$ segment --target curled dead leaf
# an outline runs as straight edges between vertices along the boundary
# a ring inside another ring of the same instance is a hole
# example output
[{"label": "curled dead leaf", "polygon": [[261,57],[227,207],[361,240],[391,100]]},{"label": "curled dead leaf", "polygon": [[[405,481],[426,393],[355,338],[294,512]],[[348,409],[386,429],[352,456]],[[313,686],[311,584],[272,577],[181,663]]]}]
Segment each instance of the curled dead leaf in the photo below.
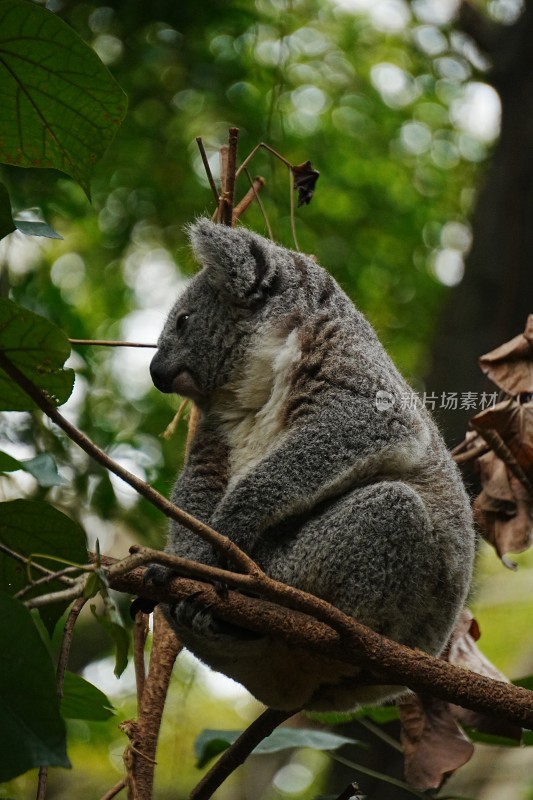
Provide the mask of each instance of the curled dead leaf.
[{"label": "curled dead leaf", "polygon": [[473,503],[474,516],[483,536],[495,549],[502,561],[507,567],[514,568],[513,562],[506,558],[506,553],[518,553],[527,550],[533,543],[533,519],[532,498],[529,492],[509,469],[504,462],[491,451],[477,459],[483,490]]},{"label": "curled dead leaf", "polygon": [[474,752],[474,747],[462,730],[453,716],[449,704],[436,698],[412,694],[398,704],[401,723],[401,738],[404,749],[404,760],[405,777],[409,785],[421,791],[439,788],[447,777],[468,761]]},{"label": "curled dead leaf", "polygon": [[299,165],[292,165],[291,169],[294,176],[294,182],[295,188],[298,192],[298,208],[305,204],[309,204],[314,194],[316,183],[319,177],[320,173],[312,167],[311,161],[307,161]]},{"label": "curled dead leaf", "polygon": [[522,403],[511,399],[500,403],[481,412],[471,418],[470,423],[474,429],[478,432],[510,470],[523,484],[533,496],[533,402]]},{"label": "curled dead leaf", "polygon": [[533,314],[529,314],[524,332],[492,351],[480,357],[479,361],[481,369],[493,382],[507,393],[515,397],[521,394],[533,392]]}]

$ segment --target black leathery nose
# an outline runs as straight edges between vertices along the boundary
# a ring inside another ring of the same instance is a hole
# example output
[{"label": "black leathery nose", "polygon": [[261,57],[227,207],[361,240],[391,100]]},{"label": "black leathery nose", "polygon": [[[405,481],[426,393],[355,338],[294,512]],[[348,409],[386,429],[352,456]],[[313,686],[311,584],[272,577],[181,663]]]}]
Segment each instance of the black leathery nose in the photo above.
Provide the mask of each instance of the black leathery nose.
[{"label": "black leathery nose", "polygon": [[165,393],[172,393],[172,382],[175,374],[169,370],[159,352],[157,352],[154,356],[150,364],[150,372],[152,381],[158,390]]}]

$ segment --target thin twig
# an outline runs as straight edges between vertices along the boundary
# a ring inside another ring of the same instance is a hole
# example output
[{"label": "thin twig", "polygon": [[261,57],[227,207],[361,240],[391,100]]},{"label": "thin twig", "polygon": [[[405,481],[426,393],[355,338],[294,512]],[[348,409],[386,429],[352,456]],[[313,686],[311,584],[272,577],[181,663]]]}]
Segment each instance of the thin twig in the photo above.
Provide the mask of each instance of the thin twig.
[{"label": "thin twig", "polygon": [[[251,183],[251,187],[240,201],[234,206],[233,213],[233,223],[238,220],[251,204],[253,201],[258,199],[258,194],[265,185],[265,179],[258,175]],[[246,173],[249,178],[249,173],[247,169]]]},{"label": "thin twig", "polygon": [[218,204],[220,194],[215,183],[209,163],[203,142],[201,137],[196,137],[196,141],[199,149],[203,164],[207,177],[210,186],[216,203]]},{"label": "thin twig", "polygon": [[53,571],[33,561],[29,558],[13,550],[4,544],[0,542],[0,552],[3,552],[10,557],[27,567],[31,565],[38,571],[47,575],[55,575]]},{"label": "thin twig", "polygon": [[483,442],[485,443],[479,445],[464,452],[458,453],[452,456],[454,461],[458,464],[463,464],[476,459],[488,452],[490,448],[487,443]]},{"label": "thin twig", "polygon": [[268,144],[262,142],[256,145],[237,170],[236,173],[236,178],[238,178],[242,172],[254,156],[258,151],[260,149],[265,149],[273,155],[290,169],[292,166],[291,162],[290,162]]},{"label": "thin twig", "polygon": [[121,347],[148,348],[157,349],[157,344],[132,342],[126,341],[102,340],[97,340],[77,339],[69,338],[69,342],[74,345],[85,346],[98,346]]},{"label": "thin twig", "polygon": [[126,783],[125,779],[123,779],[120,781],[100,798],[100,800],[112,800],[126,787]]},{"label": "thin twig", "polygon": [[206,774],[189,795],[189,800],[208,800],[216,790],[233,771],[244,762],[256,746],[284,721],[294,715],[298,711],[278,711],[271,709],[266,709],[221,756],[215,764]]},{"label": "thin twig", "polygon": [[296,229],[295,213],[294,192],[294,174],[291,168],[289,168],[289,175],[290,197],[290,210],[291,230],[294,244],[297,251],[300,251],[300,248],[297,236]]},{"label": "thin twig", "polygon": [[218,203],[217,214],[217,222],[222,223],[224,216],[224,207],[226,196],[229,148],[228,145],[222,145],[219,151],[220,167],[220,176],[221,190]]},{"label": "thin twig", "polygon": [[24,604],[27,608],[41,608],[51,604],[68,602],[68,603],[83,596],[89,575],[86,573],[77,580],[72,587],[67,589],[37,596],[37,597],[26,600]]},{"label": "thin twig", "polygon": [[[60,704],[63,696],[63,690],[64,678],[69,657],[73,634],[75,624],[81,611],[87,600],[84,598],[79,598],[74,604],[70,612],[64,627],[61,647],[56,672],[56,690],[58,701]],[[46,796],[48,771],[48,767],[41,767],[39,770],[36,800],[44,800]]]},{"label": "thin twig", "polygon": [[239,131],[236,127],[229,128],[229,139],[223,196],[222,213],[220,219],[221,223],[228,226],[232,226],[233,222],[233,210],[236,175],[236,168],[237,150]]},{"label": "thin twig", "polygon": [[15,365],[4,352],[0,352],[0,368],[9,375],[51,420],[55,422],[65,433],[93,459],[134,488],[137,492],[168,517],[177,521],[209,542],[231,562],[246,572],[253,572],[259,569],[253,560],[242,551],[229,539],[173,504],[144,481],[135,476],[112,459],[74,425],[65,418],[50,402],[45,394],[28,378]]},{"label": "thin twig", "polygon": [[[268,232],[269,237],[272,241],[274,239],[273,232],[264,206],[261,199],[260,195],[256,192],[256,200],[260,210]],[[245,172],[253,188],[253,183],[249,172],[246,167]]]},{"label": "thin twig", "polygon": [[335,761],[367,776],[372,777],[396,787],[400,788],[421,800],[427,800],[427,794],[418,791],[414,789],[405,782],[354,762],[342,756],[335,752],[330,752],[330,757]]},{"label": "thin twig", "polygon": [[[55,580],[61,580],[70,585],[74,585],[76,581],[70,578],[66,578],[67,575],[73,572],[79,572],[80,567],[76,566],[70,566],[60,571],[50,574],[31,582],[14,595],[15,599],[22,599],[27,594],[37,587],[39,587]],[[31,560],[31,566],[35,566],[35,562]]]}]

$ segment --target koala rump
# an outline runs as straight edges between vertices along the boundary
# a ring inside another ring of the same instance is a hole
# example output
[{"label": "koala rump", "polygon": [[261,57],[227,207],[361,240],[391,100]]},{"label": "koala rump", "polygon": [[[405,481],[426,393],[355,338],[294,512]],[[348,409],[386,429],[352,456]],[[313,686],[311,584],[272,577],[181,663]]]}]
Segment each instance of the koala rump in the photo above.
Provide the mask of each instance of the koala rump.
[{"label": "koala rump", "polygon": [[[412,393],[382,347],[370,325],[328,273],[308,257],[283,248],[244,228],[233,229],[202,219],[190,226],[191,244],[202,266],[168,316],[150,371],[158,389],[192,398],[202,414],[171,498],[179,506],[229,537],[274,578],[315,594],[389,638],[438,655],[445,645],[470,586],[475,543],[470,505],[456,467],[427,411],[401,401]],[[318,657],[267,637],[257,637],[218,623],[207,609],[181,604],[165,611],[180,640],[204,662],[241,682],[261,701],[277,709],[343,710],[392,696],[402,689],[367,685],[356,668]],[[214,566],[221,560],[210,545],[172,521],[166,550]]]}]

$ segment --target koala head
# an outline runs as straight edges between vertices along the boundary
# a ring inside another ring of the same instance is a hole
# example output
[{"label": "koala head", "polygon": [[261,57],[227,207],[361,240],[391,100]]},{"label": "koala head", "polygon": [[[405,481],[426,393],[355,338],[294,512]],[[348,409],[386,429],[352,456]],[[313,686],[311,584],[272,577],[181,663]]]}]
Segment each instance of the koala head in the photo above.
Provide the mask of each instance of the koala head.
[{"label": "koala head", "polygon": [[266,303],[282,291],[282,266],[286,252],[262,237],[244,228],[230,228],[201,218],[189,228],[190,240],[195,254],[202,266],[201,270],[192,280],[171,311],[158,342],[158,350],[150,365],[151,376],[156,387],[163,392],[174,392],[192,399],[201,407],[207,403],[212,392],[226,383],[246,352],[249,339],[260,326]]}]

